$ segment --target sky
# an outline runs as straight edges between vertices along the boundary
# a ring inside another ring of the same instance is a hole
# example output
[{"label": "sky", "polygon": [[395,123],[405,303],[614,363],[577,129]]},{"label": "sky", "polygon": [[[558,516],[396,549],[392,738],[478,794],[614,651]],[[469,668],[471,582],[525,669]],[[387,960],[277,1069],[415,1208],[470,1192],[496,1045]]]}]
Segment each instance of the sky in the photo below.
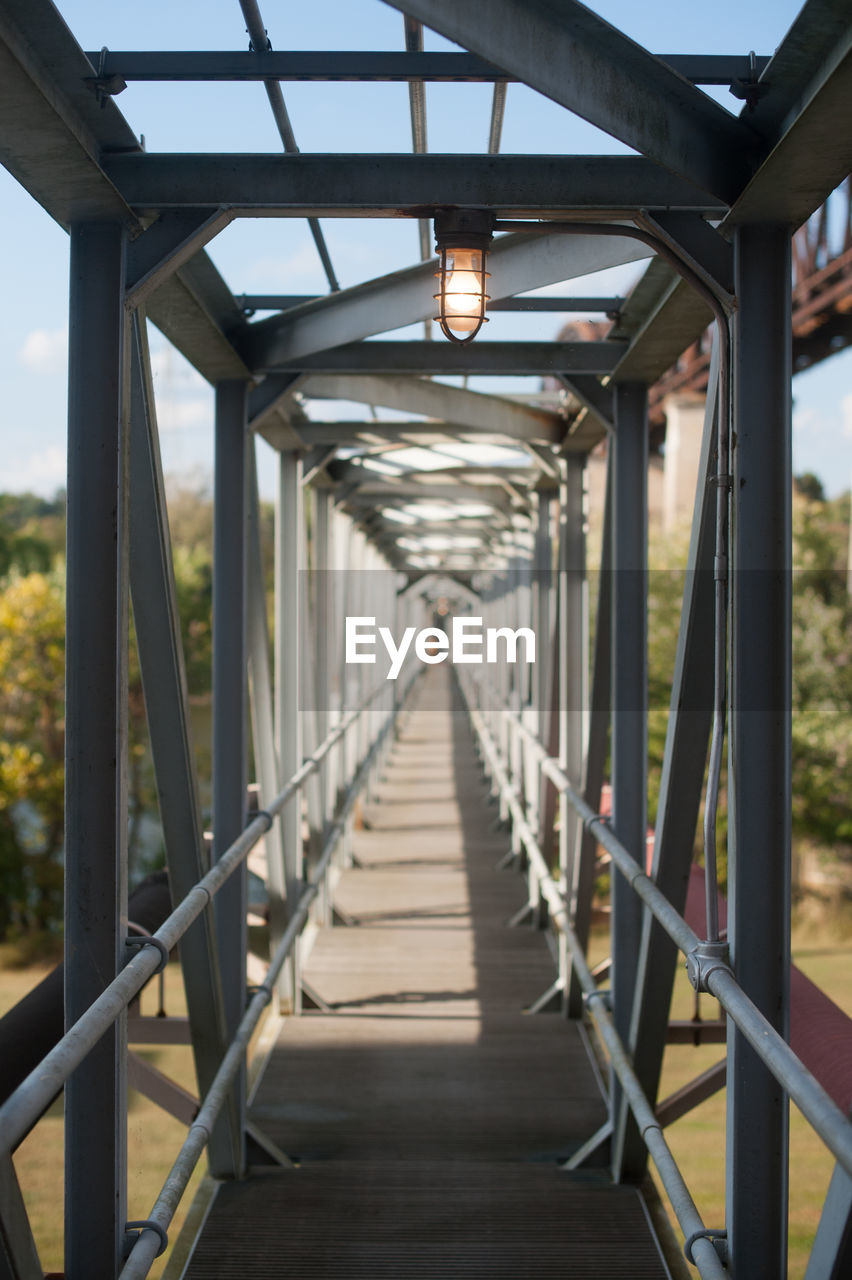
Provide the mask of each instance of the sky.
[{"label": "sky", "polygon": [[[3,456],[0,489],[52,495],[65,481],[65,454],[68,237],[1,167],[0,170],[0,281],[6,305],[0,312],[0,379],[4,390],[0,422]],[[131,85],[115,102],[150,151],[279,151],[281,147],[261,84],[235,85]],[[654,53],[772,53],[799,10],[797,0],[716,0],[711,8],[685,5],[679,0],[596,0],[590,7]],[[237,0],[146,0],[60,0],[59,9],[83,49],[244,49],[248,42]],[[297,141],[305,152],[408,152],[411,148],[406,85],[284,84],[283,89]],[[305,221],[286,219],[240,219],[207,248],[233,292],[324,293],[328,287]],[[831,496],[849,488],[852,471],[852,350],[794,378],[794,471],[815,471]],[[403,16],[379,0],[262,0],[261,7],[274,49],[402,49]],[[202,486],[212,473],[212,389],[154,330],[152,354],[165,471]],[[505,154],[626,153],[626,147],[522,85],[509,84],[502,147]],[[325,219],[322,228],[343,287],[416,263],[419,255],[416,225],[408,220]],[[428,150],[435,152],[484,151],[487,145],[491,88],[485,85],[427,85]],[[551,338],[568,316],[500,314],[489,323],[488,339]],[[625,291],[640,272],[629,266],[549,290],[606,294]],[[261,447],[261,489],[271,497],[274,471],[268,449]],[[363,412],[315,404],[314,416],[360,416]],[[535,380],[500,380],[501,391],[535,390]],[[723,89],[713,95],[735,112],[741,106]],[[455,47],[427,31],[427,49]],[[472,380],[475,389],[499,390],[496,380]],[[391,336],[419,337],[420,326]]]}]

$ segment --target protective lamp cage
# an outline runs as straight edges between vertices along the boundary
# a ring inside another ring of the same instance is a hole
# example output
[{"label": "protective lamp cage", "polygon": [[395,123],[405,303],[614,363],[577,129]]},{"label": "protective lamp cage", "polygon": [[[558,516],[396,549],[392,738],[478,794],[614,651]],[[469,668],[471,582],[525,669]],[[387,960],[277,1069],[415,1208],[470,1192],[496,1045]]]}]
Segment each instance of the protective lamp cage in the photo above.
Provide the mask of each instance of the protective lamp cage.
[{"label": "protective lamp cage", "polygon": [[491,243],[494,218],[492,212],[480,210],[453,210],[435,213],[435,239],[441,265],[435,277],[439,280],[439,291],[433,296],[438,304],[437,320],[444,334],[452,343],[463,344],[472,341],[488,318],[485,313],[489,296],[486,292],[486,284],[489,274],[485,269],[487,253]]}]

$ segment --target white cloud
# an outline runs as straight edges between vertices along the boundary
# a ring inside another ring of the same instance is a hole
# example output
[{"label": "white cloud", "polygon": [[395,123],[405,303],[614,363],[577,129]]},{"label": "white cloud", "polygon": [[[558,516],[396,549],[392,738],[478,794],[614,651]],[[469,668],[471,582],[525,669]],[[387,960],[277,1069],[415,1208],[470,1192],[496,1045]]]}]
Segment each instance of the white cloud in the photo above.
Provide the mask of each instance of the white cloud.
[{"label": "white cloud", "polygon": [[39,329],[29,332],[17,354],[20,363],[32,371],[41,374],[63,374],[67,367],[67,358],[68,336],[67,328],[53,330]]},{"label": "white cloud", "polygon": [[793,414],[793,431],[798,434],[815,434],[819,429],[819,419],[816,409],[811,405],[800,406],[794,403]]},{"label": "white cloud", "polygon": [[159,397],[157,404],[157,418],[159,429],[163,432],[174,432],[202,425],[206,422],[212,424],[212,412],[210,407],[202,397],[180,399],[172,397]]},{"label": "white cloud", "polygon": [[327,286],[317,284],[322,277],[322,269],[315,246],[311,243],[302,246],[287,257],[269,256],[252,261],[244,277],[247,283],[247,290],[268,293],[293,293],[302,291],[295,284],[308,282],[309,292],[318,289],[323,293]]},{"label": "white cloud", "polygon": [[199,390],[209,385],[197,370],[169,346],[162,345],[151,350],[151,365],[152,377],[156,388],[160,383],[165,384],[164,389],[171,391],[176,389],[185,390]]},{"label": "white cloud", "polygon": [[852,393],[844,396],[841,401],[842,428],[844,436],[848,437],[852,437]]},{"label": "white cloud", "polygon": [[63,448],[56,446],[49,446],[43,450],[18,459],[4,466],[4,487],[11,492],[33,492],[42,496],[51,497],[57,489],[64,486],[66,481],[66,454]]},{"label": "white cloud", "polygon": [[162,433],[178,432],[208,423],[212,426],[213,415],[212,402],[212,390],[204,378],[169,345],[162,345],[151,349],[151,366],[158,426]]}]

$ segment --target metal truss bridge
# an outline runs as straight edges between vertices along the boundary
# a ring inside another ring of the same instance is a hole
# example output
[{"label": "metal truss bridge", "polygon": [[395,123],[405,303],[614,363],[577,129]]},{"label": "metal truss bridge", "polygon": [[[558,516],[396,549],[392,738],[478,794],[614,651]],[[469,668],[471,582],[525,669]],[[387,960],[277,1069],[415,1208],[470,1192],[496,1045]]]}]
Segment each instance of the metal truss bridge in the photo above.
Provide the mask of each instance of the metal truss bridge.
[{"label": "metal truss bridge", "polygon": [[[808,0],[772,56],[652,54],[575,0],[387,0],[402,15],[398,51],[277,51],[255,0],[233,5],[235,46],[249,29],[249,51],[84,50],[50,0],[0,0],[0,160],[70,236],[66,782],[66,956],[47,1045],[26,1021],[3,1060],[17,1075],[0,1107],[0,1277],[31,1280],[44,1274],[12,1155],[64,1090],[64,1277],[74,1280],[144,1277],[167,1248],[170,1275],[312,1277],[563,1274],[780,1280],[787,1275],[788,1113],[791,1098],[836,1160],[806,1280],[839,1280],[852,1272],[852,1057],[847,1019],[790,969],[791,390],[794,316],[818,359],[828,303],[847,318],[848,256],[824,263],[820,208],[849,176],[852,28],[847,0]],[[148,336],[153,323],[215,389],[212,838],[206,841],[191,732]],[[647,840],[647,490],[650,391],[710,327],[707,403],[656,830]],[[559,340],[445,342],[431,333],[436,289],[428,223],[467,210],[498,231],[487,260],[492,310],[618,312],[607,333]],[[276,153],[148,153],[119,110],[120,94],[131,81],[262,84],[282,145]],[[413,154],[300,152],[285,100],[288,82],[402,81],[408,86]],[[204,247],[236,219],[306,219],[330,286],[327,297],[233,294]],[[166,849],[168,902],[154,908],[127,894],[127,654],[131,602]],[[507,83],[520,82],[620,141],[624,155],[502,155]],[[666,1140],[666,1125],[726,1082],[725,1221],[704,1222]],[[142,1218],[128,1215],[127,1083],[183,1119],[187,1133],[161,1192]],[[341,289],[320,220],[408,219],[419,227],[419,262]],[[705,1035],[726,1045],[724,1060],[673,1098],[659,1097],[664,1044],[687,1033],[669,1017],[676,966],[685,959],[694,990],[721,1008]],[[428,153],[424,84],[449,80],[494,86],[487,150]],[[598,596],[590,627],[585,461],[601,440],[610,442]],[[475,620],[503,638],[535,636],[536,661],[450,662],[451,636]],[[259,435],[277,452],[274,606],[266,600],[255,448]],[[137,997],[178,949],[187,1020],[141,1017]],[[413,649],[395,681],[346,650],[351,621]],[[195,1092],[149,1069],[131,1047],[171,1036],[192,1045]],[[453,385],[449,378],[556,376],[571,394],[562,403]],[[600,857],[611,874],[611,962],[593,966],[587,949]],[[638,261],[643,274],[625,299],[571,295],[570,281]],[[207,1197],[175,1248],[173,1220],[194,1168],[207,1160]],[[718,893],[716,811],[727,749],[727,898]],[[269,966],[259,975],[247,942],[263,928]],[[646,1174],[652,1164],[675,1216],[668,1224]],[[424,25],[459,48],[430,53]],[[702,90],[730,86],[736,111]],[[310,405],[345,402],[332,422]],[[566,282],[558,299],[535,291]]]}]

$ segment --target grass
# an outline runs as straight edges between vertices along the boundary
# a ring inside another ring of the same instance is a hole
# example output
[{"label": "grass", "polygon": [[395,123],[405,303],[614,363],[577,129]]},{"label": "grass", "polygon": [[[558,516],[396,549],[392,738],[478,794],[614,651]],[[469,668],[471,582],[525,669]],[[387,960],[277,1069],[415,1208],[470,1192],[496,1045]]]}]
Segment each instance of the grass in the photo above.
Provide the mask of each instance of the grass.
[{"label": "grass", "polygon": [[[716,1227],[724,1224],[725,1185],[724,1158],[726,1093],[723,1089],[666,1129],[665,1136],[706,1225]],[[794,1105],[790,1110],[790,1192],[788,1280],[802,1280],[825,1196],[835,1160]],[[793,930],[793,954],[796,965],[848,1014],[852,1016],[852,943],[831,941],[809,924]],[[660,1097],[665,1098],[724,1057],[724,1045],[669,1045],[665,1052]],[[672,1018],[692,1018],[695,996],[681,964],[677,975],[672,1008]],[[608,934],[596,929],[590,950],[594,964],[608,953]],[[701,1018],[717,1018],[719,1006],[711,997],[701,996]],[[684,1241],[655,1170],[654,1178],[681,1245]]]},{"label": "grass", "polygon": [[[58,1099],[20,1146],[14,1160],[44,1272],[63,1271],[63,1138],[62,1099]],[[128,1220],[147,1219],[186,1133],[184,1126],[138,1093],[130,1091],[128,1102]],[[191,1092],[197,1092],[191,1052],[189,1046],[157,1046],[137,1049],[139,1053]],[[47,973],[44,965],[26,969],[0,969],[0,1014],[4,1013]],[[180,1016],[186,1012],[180,968],[175,962],[166,969],[166,1007],[170,1015]],[[169,1231],[170,1242],[176,1239],[204,1171],[203,1158],[192,1178]],[[156,1013],[155,983],[142,994],[142,1013]],[[149,1276],[160,1277],[168,1258],[168,1252],[155,1262]]]}]

